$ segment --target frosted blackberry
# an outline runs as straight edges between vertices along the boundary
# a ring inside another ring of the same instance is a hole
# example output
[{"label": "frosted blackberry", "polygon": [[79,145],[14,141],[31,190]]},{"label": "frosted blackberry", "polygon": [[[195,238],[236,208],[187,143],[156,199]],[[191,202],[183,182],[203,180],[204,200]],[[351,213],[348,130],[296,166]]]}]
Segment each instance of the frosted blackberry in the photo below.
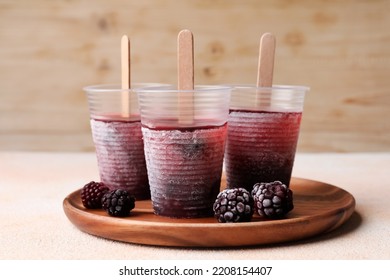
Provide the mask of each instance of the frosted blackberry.
[{"label": "frosted blackberry", "polygon": [[126,190],[118,189],[107,192],[102,198],[102,208],[111,216],[120,217],[124,217],[129,216],[130,212],[135,206],[135,198],[129,194]]},{"label": "frosted blackberry", "polygon": [[105,183],[91,181],[82,188],[81,193],[81,199],[82,203],[86,208],[91,209],[101,208],[102,207],[101,200],[103,196],[109,189],[103,184]]},{"label": "frosted blackberry", "polygon": [[226,189],[220,192],[217,197],[213,206],[214,214],[215,218],[221,223],[228,223],[247,222],[251,220],[253,213],[253,199],[250,194],[246,189],[242,188],[236,188],[232,189]]},{"label": "frosted blackberry", "polygon": [[254,211],[260,215],[260,216],[272,219],[278,219],[283,217],[290,211],[294,208],[293,203],[293,195],[291,190],[285,185],[279,181],[275,181],[270,183],[256,183],[252,191],[252,195],[254,200]]}]

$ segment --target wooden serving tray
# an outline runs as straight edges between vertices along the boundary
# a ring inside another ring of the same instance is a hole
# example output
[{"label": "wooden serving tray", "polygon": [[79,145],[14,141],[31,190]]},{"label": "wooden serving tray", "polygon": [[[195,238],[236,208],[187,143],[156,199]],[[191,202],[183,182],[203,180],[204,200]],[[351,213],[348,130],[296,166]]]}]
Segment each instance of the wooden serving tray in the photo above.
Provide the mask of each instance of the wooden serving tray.
[{"label": "wooden serving tray", "polygon": [[217,222],[216,218],[178,219],[157,216],[153,212],[150,200],[136,201],[136,208],[131,211],[131,216],[124,218],[110,217],[104,210],[89,210],[82,205],[80,197],[80,189],[72,193],[63,200],[63,209],[69,220],[79,229],[90,234],[113,240],[141,244],[182,247],[228,247],[272,244],[303,239],[334,230],[349,219],[355,208],[355,199],[350,193],[336,186],[312,180],[293,178],[290,185],[293,192],[294,208],[283,220],[264,220],[255,214],[251,222],[226,224]]}]

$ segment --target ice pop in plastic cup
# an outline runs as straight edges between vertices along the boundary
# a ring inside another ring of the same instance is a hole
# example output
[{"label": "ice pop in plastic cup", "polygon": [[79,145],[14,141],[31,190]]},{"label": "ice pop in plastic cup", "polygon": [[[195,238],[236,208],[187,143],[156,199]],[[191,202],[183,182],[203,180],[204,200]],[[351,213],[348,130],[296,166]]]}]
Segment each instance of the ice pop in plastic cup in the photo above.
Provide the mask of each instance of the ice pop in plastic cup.
[{"label": "ice pop in plastic cup", "polygon": [[243,187],[250,191],[255,183],[264,182],[280,181],[289,187],[299,134],[305,95],[309,88],[302,86],[283,86],[259,87],[248,85],[237,85],[233,86],[228,124],[227,146],[225,152],[225,164],[228,188]]},{"label": "ice pop in plastic cup", "polygon": [[98,167],[101,181],[107,185],[110,189],[125,189],[138,200],[146,199],[150,198],[150,193],[143,147],[140,117],[138,106],[138,100],[134,88],[146,86],[152,84],[134,84],[132,89],[122,89],[120,85],[102,85],[90,86],[83,88],[87,96],[89,107],[92,135],[96,151]]},{"label": "ice pop in plastic cup", "polygon": [[194,90],[180,91],[172,87],[158,87],[146,88],[137,90],[139,99],[145,154],[154,212],[158,215],[179,218],[198,218],[212,215],[212,206],[219,191],[221,179],[225,144],[227,129],[227,123],[230,95],[230,87],[212,86],[196,86]]}]

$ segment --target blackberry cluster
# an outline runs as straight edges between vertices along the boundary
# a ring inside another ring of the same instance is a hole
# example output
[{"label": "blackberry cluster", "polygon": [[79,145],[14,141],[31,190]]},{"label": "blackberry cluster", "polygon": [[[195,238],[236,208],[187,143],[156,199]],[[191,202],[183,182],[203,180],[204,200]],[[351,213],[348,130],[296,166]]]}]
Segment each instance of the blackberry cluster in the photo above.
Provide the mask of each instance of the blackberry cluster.
[{"label": "blackberry cluster", "polygon": [[253,188],[252,192],[250,193],[244,188],[225,189],[219,193],[213,207],[214,215],[220,223],[226,223],[247,222],[251,221],[252,216],[254,212],[263,217],[270,219],[279,219],[283,217],[294,208],[293,203],[293,193],[288,187],[279,181],[276,181],[268,183],[256,183]]},{"label": "blackberry cluster", "polygon": [[118,189],[110,191],[108,187],[104,183],[91,181],[85,185],[82,189],[80,194],[82,203],[86,208],[91,209],[104,209],[111,216],[120,217],[124,217],[129,216],[130,212],[135,206],[135,198],[129,194],[126,190]]},{"label": "blackberry cluster", "polygon": [[107,186],[100,182],[97,182],[91,181],[84,186],[81,191],[81,200],[85,208],[92,209],[102,208],[101,200],[104,194],[109,190]]},{"label": "blackberry cluster", "polygon": [[219,222],[224,223],[228,223],[247,222],[251,220],[253,213],[253,199],[250,194],[246,189],[242,188],[236,188],[234,189],[226,189],[219,193],[213,206],[214,213]]},{"label": "blackberry cluster", "polygon": [[260,216],[273,219],[278,219],[283,217],[290,211],[294,208],[293,203],[293,194],[291,190],[285,185],[279,181],[275,181],[270,183],[256,183],[252,191],[252,195],[254,199],[254,206],[255,210]]},{"label": "blackberry cluster", "polygon": [[126,190],[116,189],[117,190],[110,191],[105,194],[102,199],[102,208],[111,216],[120,217],[124,217],[129,216],[130,212],[135,206],[135,198],[129,194]]}]

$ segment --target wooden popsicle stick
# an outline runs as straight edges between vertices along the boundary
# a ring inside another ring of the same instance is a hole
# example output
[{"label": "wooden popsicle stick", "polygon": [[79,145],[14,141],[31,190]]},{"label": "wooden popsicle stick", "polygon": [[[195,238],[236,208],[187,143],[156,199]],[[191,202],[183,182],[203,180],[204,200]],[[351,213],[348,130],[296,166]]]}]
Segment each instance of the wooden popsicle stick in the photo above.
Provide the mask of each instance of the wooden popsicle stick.
[{"label": "wooden popsicle stick", "polygon": [[262,35],[260,42],[259,57],[258,66],[257,87],[272,87],[273,77],[274,63],[275,49],[276,41],[274,35],[270,33],[266,33]]},{"label": "wooden popsicle stick", "polygon": [[193,33],[189,30],[182,30],[178,35],[178,82],[179,98],[178,102],[179,110],[179,124],[190,125],[193,123],[194,115],[193,92],[185,92],[194,90],[194,57],[193,50],[194,46],[193,39]]},{"label": "wooden popsicle stick", "polygon": [[127,91],[131,88],[130,61],[130,41],[128,37],[129,36],[123,35],[121,39],[121,87],[123,90],[121,94],[121,113],[122,117],[129,117],[130,113],[130,100],[129,91]]}]

